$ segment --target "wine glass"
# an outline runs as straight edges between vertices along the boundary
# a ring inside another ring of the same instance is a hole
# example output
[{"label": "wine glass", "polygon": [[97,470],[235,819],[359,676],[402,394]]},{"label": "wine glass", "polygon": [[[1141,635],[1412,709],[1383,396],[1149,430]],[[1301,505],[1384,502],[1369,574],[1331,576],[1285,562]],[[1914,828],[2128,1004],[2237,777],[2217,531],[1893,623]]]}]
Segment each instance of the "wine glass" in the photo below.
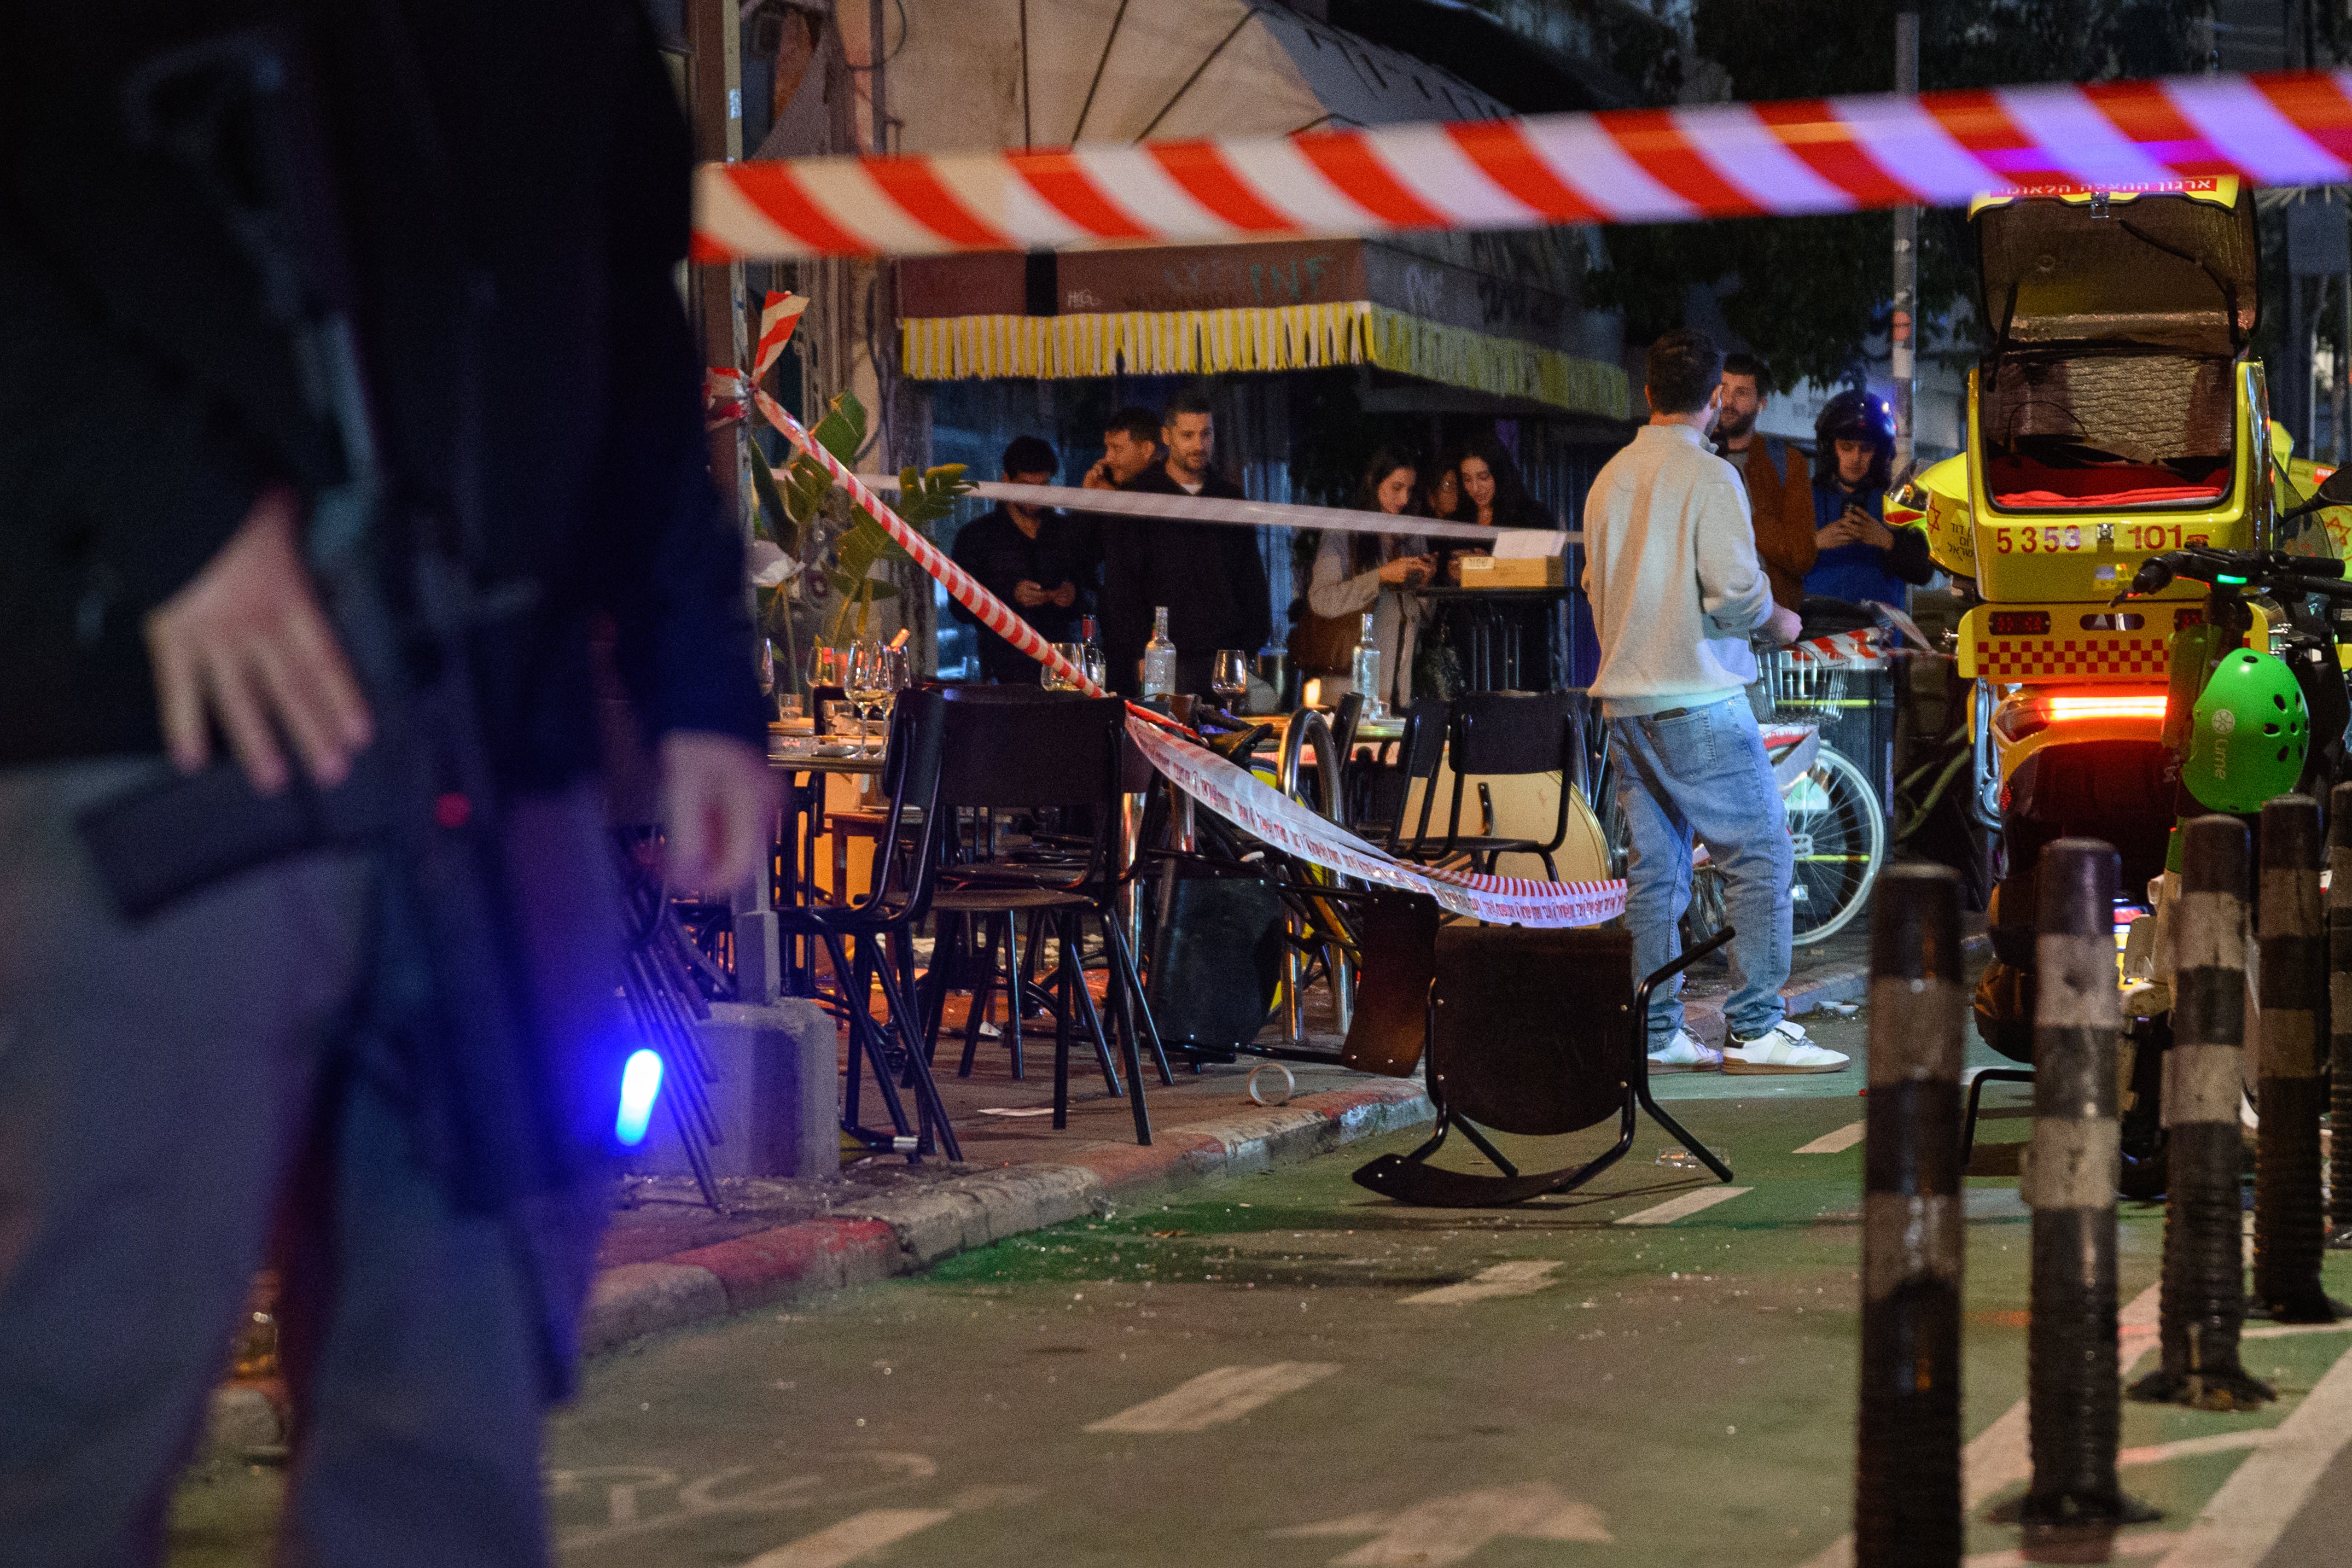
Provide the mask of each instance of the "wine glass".
[{"label": "wine glass", "polygon": [[1250,682],[1250,659],[1245,650],[1222,649],[1215,652],[1211,686],[1223,700],[1227,712],[1238,712],[1240,700],[1247,696]]},{"label": "wine glass", "polygon": [[895,702],[896,695],[908,684],[908,663],[903,650],[877,641],[857,643],[851,651],[846,695],[858,713],[860,721],[860,756],[866,755],[870,748],[869,720],[877,711],[887,716]]},{"label": "wine glass", "polygon": [[810,649],[806,663],[806,678],[810,687],[830,687],[845,691],[848,684],[849,650],[839,646],[819,645]]},{"label": "wine glass", "polygon": [[[1073,666],[1083,673],[1087,667],[1086,651],[1082,643],[1054,643],[1053,649]],[[1041,685],[1044,689],[1056,691],[1076,691],[1082,688],[1055,674],[1051,665],[1041,667]]]}]

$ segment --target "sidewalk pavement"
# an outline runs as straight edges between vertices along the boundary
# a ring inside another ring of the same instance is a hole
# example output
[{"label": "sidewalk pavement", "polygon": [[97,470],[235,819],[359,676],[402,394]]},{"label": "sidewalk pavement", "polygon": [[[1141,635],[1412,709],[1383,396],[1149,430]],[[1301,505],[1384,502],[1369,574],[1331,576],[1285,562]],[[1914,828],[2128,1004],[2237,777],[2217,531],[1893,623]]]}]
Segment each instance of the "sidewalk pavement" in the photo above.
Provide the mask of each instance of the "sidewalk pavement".
[{"label": "sidewalk pavement", "polygon": [[[583,1335],[588,1351],[610,1351],[647,1334],[917,1270],[954,1254],[1090,1214],[1106,1215],[1198,1181],[1292,1164],[1433,1117],[1420,1081],[1381,1078],[1326,1066],[1292,1064],[1298,1090],[1286,1104],[1265,1109],[1249,1103],[1244,1084],[1256,1061],[1180,1073],[1172,1089],[1146,1071],[1154,1144],[1136,1145],[1126,1101],[1110,1098],[1084,1052],[1073,1060],[1070,1127],[1051,1128],[1051,1033],[1027,1039],[1028,1077],[1013,1080],[1002,1041],[984,1041],[971,1078],[955,1076],[959,1035],[943,1036],[939,1063],[942,1092],[967,1157],[961,1165],[875,1155],[848,1166],[840,1183],[738,1180],[720,1185],[730,1213],[713,1214],[684,1178],[638,1178],[629,1182],[607,1238]],[[1867,988],[1866,933],[1859,926],[1815,947],[1800,948],[1785,994],[1792,1015],[1862,1001]],[[1728,973],[1716,961],[1696,968],[1685,1001],[1694,1033],[1719,1040]],[[1310,1045],[1337,1052],[1337,1037],[1311,1032]],[[1269,1068],[1261,1082],[1277,1098],[1281,1071]]]}]

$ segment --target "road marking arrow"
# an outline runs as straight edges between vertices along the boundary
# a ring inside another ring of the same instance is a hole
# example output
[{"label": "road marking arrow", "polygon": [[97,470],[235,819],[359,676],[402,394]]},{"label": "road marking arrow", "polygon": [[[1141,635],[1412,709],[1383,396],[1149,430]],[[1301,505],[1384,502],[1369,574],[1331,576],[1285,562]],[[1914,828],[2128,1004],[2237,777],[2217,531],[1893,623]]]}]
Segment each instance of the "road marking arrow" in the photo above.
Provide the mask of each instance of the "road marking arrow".
[{"label": "road marking arrow", "polygon": [[1717,1186],[1689,1192],[1649,1208],[1615,1219],[1614,1224],[1622,1226],[1652,1226],[1671,1224],[1750,1191],[1748,1187]]},{"label": "road marking arrow", "polygon": [[1529,1295],[1559,1282],[1548,1277],[1561,1266],[1560,1262],[1522,1260],[1496,1264],[1481,1270],[1470,1281],[1426,1291],[1402,1299],[1402,1305],[1454,1305],[1493,1298]]},{"label": "road marking arrow", "polygon": [[1253,1367],[1233,1366],[1220,1368],[1192,1379],[1162,1396],[1086,1427],[1087,1432],[1153,1433],[1198,1431],[1235,1419],[1281,1396],[1301,1389],[1340,1370],[1336,1364],[1285,1362]]},{"label": "road marking arrow", "polygon": [[1392,1514],[1365,1513],[1272,1531],[1277,1538],[1372,1534],[1378,1538],[1332,1561],[1333,1568],[1440,1568],[1466,1560],[1491,1540],[1515,1538],[1567,1542],[1611,1542],[1599,1510],[1569,1500],[1548,1483],[1531,1482],[1476,1490],[1426,1501]]}]

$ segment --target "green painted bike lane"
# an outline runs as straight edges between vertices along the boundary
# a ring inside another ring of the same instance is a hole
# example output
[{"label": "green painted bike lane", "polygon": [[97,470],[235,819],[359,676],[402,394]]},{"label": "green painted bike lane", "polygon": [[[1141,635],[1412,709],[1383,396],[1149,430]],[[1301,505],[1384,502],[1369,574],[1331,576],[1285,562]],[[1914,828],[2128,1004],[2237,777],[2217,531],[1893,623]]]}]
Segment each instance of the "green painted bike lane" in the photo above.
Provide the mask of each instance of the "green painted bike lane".
[{"label": "green painted bike lane", "polygon": [[[1810,1080],[1670,1079],[1666,1097],[1696,1136],[1731,1155],[1741,1193],[1664,1225],[1621,1223],[1717,1185],[1654,1162],[1671,1139],[1644,1121],[1631,1155],[1588,1191],[1500,1211],[1408,1210],[1350,1184],[1357,1164],[1416,1141],[1405,1134],[1278,1173],[1207,1184],[1163,1203],[1007,1241],[908,1279],[652,1340],[592,1364],[583,1399],[550,1422],[550,1499],[566,1563],[842,1568],[850,1563],[1340,1565],[1746,1564],[1828,1567],[1851,1519],[1861,1146],[1814,1154],[1863,1116],[1858,1071]],[[2247,1364],[2280,1385],[2280,1406],[2251,1417],[2126,1405],[2125,1485],[2168,1516],[2119,1540],[2119,1557],[2155,1562],[2349,1346],[2352,1333],[2252,1338]],[[1971,1180],[1964,1404],[1979,1458],[2023,1394],[2029,1223],[2011,1177]],[[236,1547],[267,1526],[258,1478],[181,1496],[179,1564],[260,1561]],[[2127,1205],[2122,1219],[2122,1294],[2137,1298],[2158,1276],[2162,1210]],[[2022,1092],[2000,1088],[1980,1135],[1989,1169],[2028,1131]],[[1567,1164],[1607,1145],[1603,1132],[1502,1146],[1529,1169]],[[2017,1531],[1983,1522],[1979,1506],[1969,1540],[1979,1568],[2016,1562]],[[2314,1563],[2308,1528],[2267,1563]],[[2338,1255],[2330,1287],[2352,1297],[2352,1271]]]},{"label": "green painted bike lane", "polygon": [[[1774,1084],[1717,1079],[1676,1084],[1675,1109],[1697,1136],[1731,1153],[1744,1193],[1666,1225],[1619,1222],[1711,1184],[1652,1163],[1665,1136],[1645,1124],[1631,1156],[1588,1192],[1498,1212],[1405,1210],[1351,1186],[1351,1168],[1410,1135],[1267,1176],[1220,1183],[1145,1212],[1075,1224],[956,1259],[924,1277],[656,1342],[596,1367],[583,1402],[553,1423],[555,1505],[571,1562],[812,1564],[819,1562],[1286,1564],[1804,1563],[1831,1560],[1851,1512],[1860,1151],[1795,1153],[1858,1119],[1864,1103],[1830,1080],[1761,1099],[1722,1096]],[[2245,1417],[2126,1406],[2127,1487],[2168,1516],[2118,1543],[2137,1557],[2180,1531],[2242,1461],[2347,1347],[2343,1333],[2251,1340],[2248,1361],[2285,1396],[2275,1411]],[[1969,1435],[1990,1428],[2023,1396],[2028,1218],[2007,1178],[1971,1181],[1965,1390]],[[2121,1275],[2126,1301],[2156,1280],[2162,1211],[2124,1214]],[[1595,1133],[1504,1151],[1559,1165],[1606,1145]],[[1971,1553],[2013,1550],[2018,1532],[1978,1521]],[[2029,1124],[2015,1114],[1986,1123],[1985,1143],[2015,1141]]]}]

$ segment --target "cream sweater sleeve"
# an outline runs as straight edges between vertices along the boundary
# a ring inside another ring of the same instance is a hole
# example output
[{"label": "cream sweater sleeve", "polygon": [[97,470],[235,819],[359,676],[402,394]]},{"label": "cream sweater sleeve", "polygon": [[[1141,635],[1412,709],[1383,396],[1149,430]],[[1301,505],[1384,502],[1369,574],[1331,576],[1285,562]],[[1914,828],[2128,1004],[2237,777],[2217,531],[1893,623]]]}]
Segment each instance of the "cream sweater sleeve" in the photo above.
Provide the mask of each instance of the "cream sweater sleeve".
[{"label": "cream sweater sleeve", "polygon": [[1325,534],[1313,566],[1307,597],[1308,607],[1316,615],[1328,619],[1359,614],[1373,608],[1381,590],[1378,569],[1352,575],[1348,574],[1349,535],[1333,532]]}]

